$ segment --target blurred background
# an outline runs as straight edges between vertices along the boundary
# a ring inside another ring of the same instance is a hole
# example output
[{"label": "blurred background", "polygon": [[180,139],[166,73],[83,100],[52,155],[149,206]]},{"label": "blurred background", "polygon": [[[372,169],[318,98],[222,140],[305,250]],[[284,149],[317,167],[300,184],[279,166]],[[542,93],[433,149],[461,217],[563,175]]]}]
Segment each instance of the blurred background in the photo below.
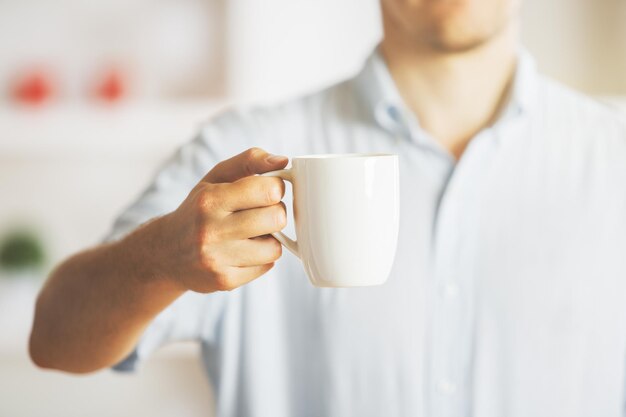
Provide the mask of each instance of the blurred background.
[{"label": "blurred background", "polygon": [[[117,416],[121,415],[180,416],[212,416],[212,395],[193,345],[180,345],[162,350],[134,375],[119,375],[108,372],[78,377],[36,370],[28,360],[26,347],[35,296],[51,266],[67,255],[101,240],[117,213],[146,185],[160,162],[181,143],[190,139],[201,123],[223,108],[236,103],[269,103],[311,91],[353,74],[381,36],[377,0],[24,0],[0,0],[0,416]],[[525,0],[523,15],[524,40],[544,73],[626,111],[626,0]]]}]

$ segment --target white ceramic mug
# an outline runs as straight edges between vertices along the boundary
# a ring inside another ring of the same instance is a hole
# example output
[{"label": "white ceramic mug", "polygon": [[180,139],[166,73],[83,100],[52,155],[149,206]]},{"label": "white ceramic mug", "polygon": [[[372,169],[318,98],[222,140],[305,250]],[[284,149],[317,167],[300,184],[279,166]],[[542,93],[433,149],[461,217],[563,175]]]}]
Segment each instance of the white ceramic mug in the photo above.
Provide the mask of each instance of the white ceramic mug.
[{"label": "white ceramic mug", "polygon": [[300,258],[312,284],[318,287],[346,287],[380,285],[386,281],[392,267],[396,250],[399,222],[399,176],[397,155],[385,154],[328,154],[293,157],[292,168],[265,173],[264,176],[276,176],[292,183],[293,187],[294,216],[297,241],[291,239],[281,232],[273,234],[286,248]]}]

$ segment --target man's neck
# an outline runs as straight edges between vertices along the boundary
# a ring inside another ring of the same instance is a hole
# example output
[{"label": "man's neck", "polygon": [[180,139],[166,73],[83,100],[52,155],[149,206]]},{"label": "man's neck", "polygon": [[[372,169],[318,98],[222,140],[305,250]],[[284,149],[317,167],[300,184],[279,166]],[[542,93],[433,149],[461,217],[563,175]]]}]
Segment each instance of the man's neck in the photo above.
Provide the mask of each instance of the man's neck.
[{"label": "man's neck", "polygon": [[409,44],[401,39],[401,35],[386,25],[384,39],[381,45],[381,51],[399,91],[410,110],[416,115],[422,127],[445,147],[456,159],[460,158],[471,138],[494,121],[507,97],[515,69],[517,46],[517,28],[513,25],[482,45],[469,51],[461,52],[448,52],[434,51],[424,45]]}]

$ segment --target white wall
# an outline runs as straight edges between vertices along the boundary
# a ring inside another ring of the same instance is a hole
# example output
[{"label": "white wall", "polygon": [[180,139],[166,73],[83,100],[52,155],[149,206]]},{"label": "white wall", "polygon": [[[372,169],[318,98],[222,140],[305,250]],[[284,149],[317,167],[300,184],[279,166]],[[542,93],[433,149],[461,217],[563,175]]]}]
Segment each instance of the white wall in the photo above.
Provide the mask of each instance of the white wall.
[{"label": "white wall", "polygon": [[309,91],[331,83],[356,71],[380,36],[379,12],[377,0],[318,0],[314,1],[298,0],[231,0],[229,14],[230,23],[229,41],[230,85],[233,96],[238,99],[248,101],[268,101]]},{"label": "white wall", "polygon": [[524,42],[535,56],[542,71],[574,87],[593,94],[610,95],[621,94],[626,95],[626,0],[523,0],[523,34]]}]

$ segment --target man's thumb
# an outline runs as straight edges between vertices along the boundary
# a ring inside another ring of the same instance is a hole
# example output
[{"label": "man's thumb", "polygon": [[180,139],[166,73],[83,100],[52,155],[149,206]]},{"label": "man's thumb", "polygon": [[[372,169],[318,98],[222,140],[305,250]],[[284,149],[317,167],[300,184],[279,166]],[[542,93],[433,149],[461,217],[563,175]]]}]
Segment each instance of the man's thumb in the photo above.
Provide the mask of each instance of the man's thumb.
[{"label": "man's thumb", "polygon": [[241,178],[284,168],[288,162],[288,157],[271,154],[259,148],[251,148],[231,158],[218,163],[203,179],[203,181],[214,183],[219,183],[234,182]]}]

